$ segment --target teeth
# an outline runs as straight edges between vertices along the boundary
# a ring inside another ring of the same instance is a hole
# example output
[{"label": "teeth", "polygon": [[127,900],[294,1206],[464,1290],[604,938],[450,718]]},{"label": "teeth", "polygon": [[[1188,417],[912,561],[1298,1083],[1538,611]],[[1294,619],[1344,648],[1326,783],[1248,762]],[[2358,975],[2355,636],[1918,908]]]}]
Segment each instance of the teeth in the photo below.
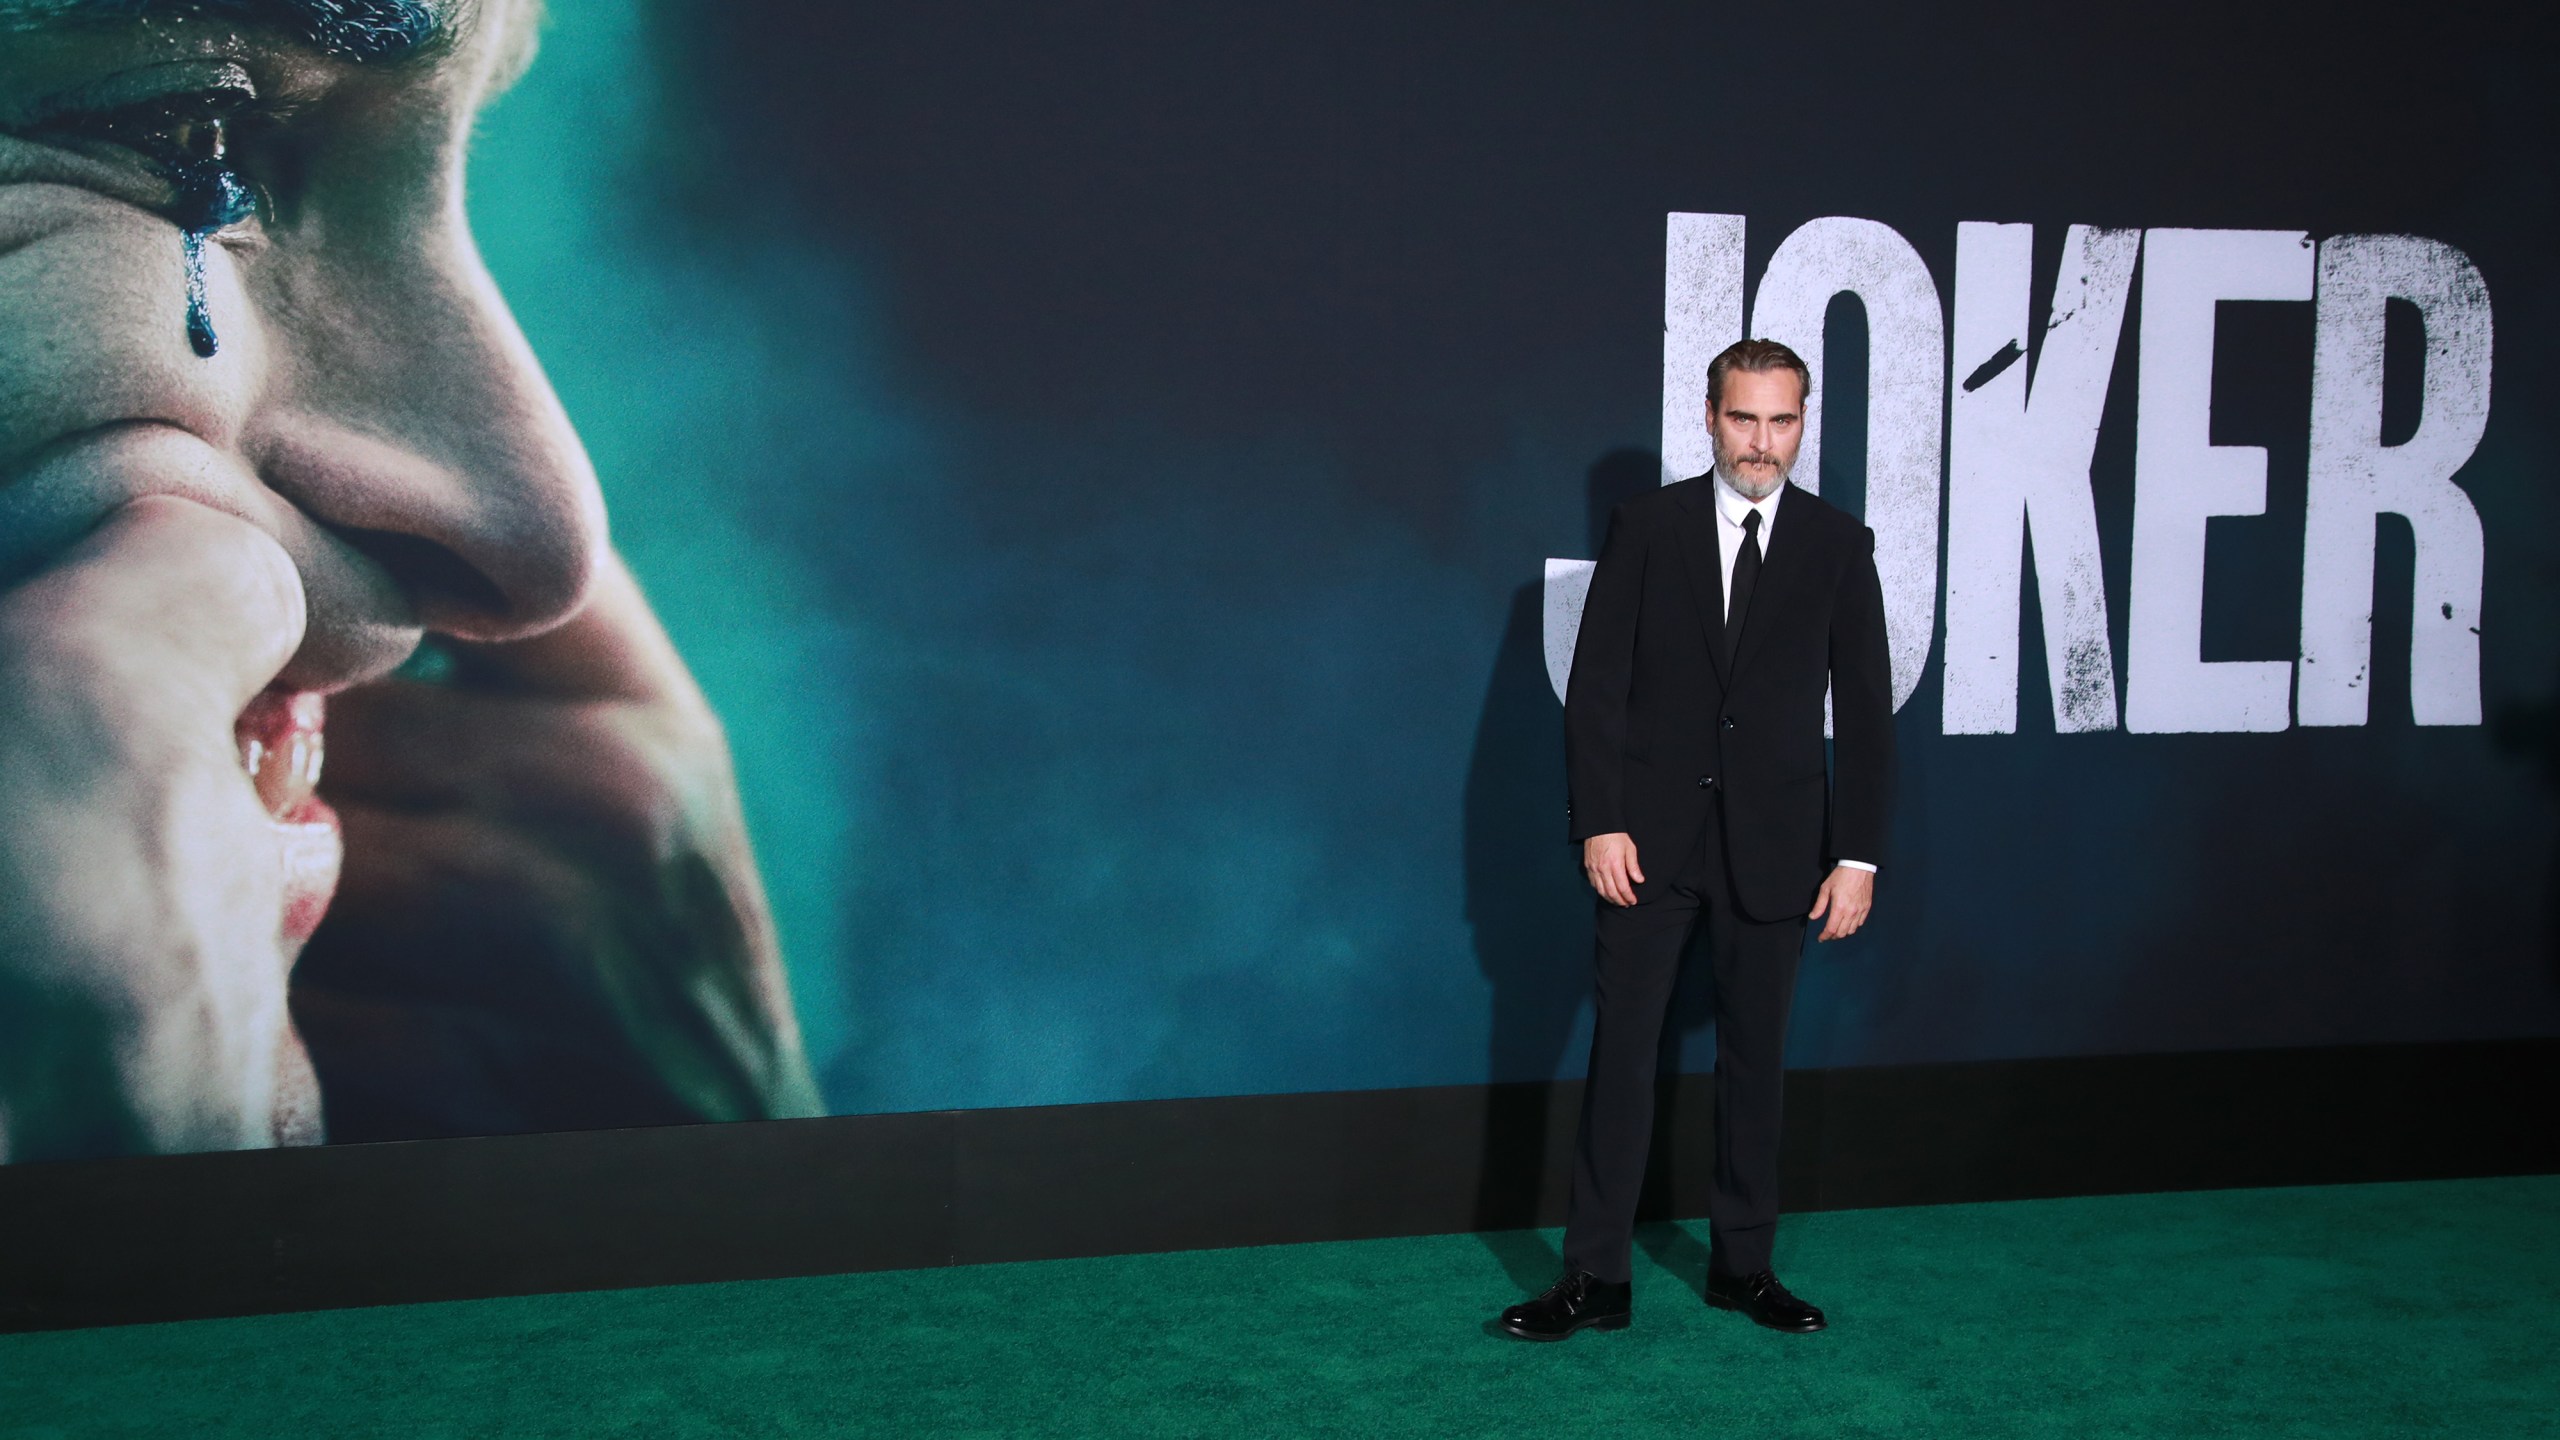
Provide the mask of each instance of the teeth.
[{"label": "teeth", "polygon": [[261,800],[272,815],[282,819],[314,793],[319,779],[324,747],[318,732],[296,731],[280,745],[271,749],[261,744],[260,762],[250,773]]},{"label": "teeth", "polygon": [[260,696],[235,731],[243,768],[264,807],[274,818],[285,819],[313,796],[321,774],[324,752],[321,722],[323,699],[315,693],[290,697]]}]

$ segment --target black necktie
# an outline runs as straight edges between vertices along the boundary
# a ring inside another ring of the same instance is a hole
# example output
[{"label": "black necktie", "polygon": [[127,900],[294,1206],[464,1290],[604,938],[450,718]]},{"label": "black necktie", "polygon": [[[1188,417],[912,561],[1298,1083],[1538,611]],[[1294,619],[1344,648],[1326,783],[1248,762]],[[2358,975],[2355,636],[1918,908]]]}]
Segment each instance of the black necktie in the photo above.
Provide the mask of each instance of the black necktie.
[{"label": "black necktie", "polygon": [[1758,537],[1762,521],[1761,513],[1755,508],[1747,513],[1743,523],[1743,539],[1735,559],[1729,588],[1724,631],[1724,654],[1727,670],[1731,670],[1753,591],[1762,568],[1763,556]]}]

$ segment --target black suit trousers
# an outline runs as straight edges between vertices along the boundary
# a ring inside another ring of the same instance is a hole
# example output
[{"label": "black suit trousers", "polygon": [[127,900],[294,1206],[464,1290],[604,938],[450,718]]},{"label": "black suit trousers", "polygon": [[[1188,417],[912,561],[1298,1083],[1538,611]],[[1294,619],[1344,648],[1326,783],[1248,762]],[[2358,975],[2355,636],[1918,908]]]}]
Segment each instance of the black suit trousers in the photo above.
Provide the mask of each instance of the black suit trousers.
[{"label": "black suit trousers", "polygon": [[1611,1283],[1630,1280],[1634,1217],[1651,1143],[1661,1037],[1683,954],[1699,923],[1707,924],[1714,994],[1714,1170],[1709,1202],[1712,1266],[1720,1273],[1745,1276],[1769,1268],[1779,1204],[1778,1173],[1785,1040],[1806,921],[1801,918],[1770,923],[1747,921],[1736,910],[1720,825],[1713,814],[1669,887],[1629,908],[1597,901],[1595,949],[1595,1024],[1564,1246],[1565,1262]]}]

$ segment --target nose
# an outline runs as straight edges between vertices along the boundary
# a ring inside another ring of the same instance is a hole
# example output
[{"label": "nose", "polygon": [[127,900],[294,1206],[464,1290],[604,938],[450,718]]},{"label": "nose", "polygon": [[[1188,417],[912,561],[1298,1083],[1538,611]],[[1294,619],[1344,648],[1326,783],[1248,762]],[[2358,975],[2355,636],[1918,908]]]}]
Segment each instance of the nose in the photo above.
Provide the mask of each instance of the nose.
[{"label": "nose", "polygon": [[474,640],[508,640],[540,632],[572,614],[585,598],[606,541],[603,507],[590,461],[456,213],[393,244],[334,247],[279,267],[282,313],[311,317],[311,324],[274,326],[271,389],[242,437],[242,448],[267,485],[381,572],[410,615],[379,618]]}]

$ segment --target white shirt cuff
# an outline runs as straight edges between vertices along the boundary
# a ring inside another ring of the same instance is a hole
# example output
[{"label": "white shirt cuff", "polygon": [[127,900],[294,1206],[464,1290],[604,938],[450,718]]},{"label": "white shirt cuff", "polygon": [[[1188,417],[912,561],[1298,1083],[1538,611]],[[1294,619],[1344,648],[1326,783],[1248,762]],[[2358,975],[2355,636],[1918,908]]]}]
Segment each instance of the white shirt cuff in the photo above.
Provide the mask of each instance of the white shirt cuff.
[{"label": "white shirt cuff", "polygon": [[1877,873],[1877,866],[1871,863],[1857,860],[1842,859],[1835,862],[1841,867],[1864,871],[1872,874]]}]

